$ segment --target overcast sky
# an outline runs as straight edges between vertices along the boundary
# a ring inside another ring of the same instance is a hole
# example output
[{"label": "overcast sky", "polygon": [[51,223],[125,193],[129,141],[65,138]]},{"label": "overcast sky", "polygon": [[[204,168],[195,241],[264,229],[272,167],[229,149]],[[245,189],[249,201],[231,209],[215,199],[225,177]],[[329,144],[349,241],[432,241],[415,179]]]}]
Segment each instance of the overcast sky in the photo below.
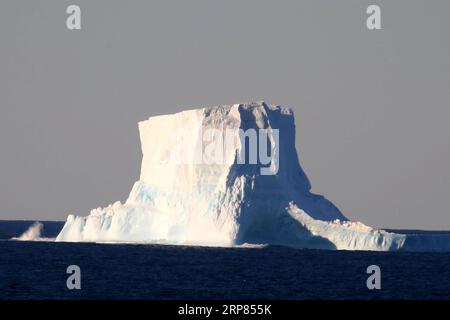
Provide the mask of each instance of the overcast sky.
[{"label": "overcast sky", "polygon": [[[137,122],[151,116],[179,111],[187,108],[263,100],[292,107],[296,115],[298,148],[302,166],[311,180],[314,192],[323,194],[335,203],[347,217],[377,227],[431,229],[450,229],[450,138],[450,35],[450,1],[316,1],[207,0],[169,1],[46,1],[1,0],[0,9],[0,219],[64,220],[67,214],[87,215],[92,208],[126,199],[134,181],[138,179],[141,157]],[[82,12],[82,30],[72,31],[66,29],[66,7],[71,4],[80,4]],[[366,7],[373,3],[381,5],[382,30],[366,30]]]}]

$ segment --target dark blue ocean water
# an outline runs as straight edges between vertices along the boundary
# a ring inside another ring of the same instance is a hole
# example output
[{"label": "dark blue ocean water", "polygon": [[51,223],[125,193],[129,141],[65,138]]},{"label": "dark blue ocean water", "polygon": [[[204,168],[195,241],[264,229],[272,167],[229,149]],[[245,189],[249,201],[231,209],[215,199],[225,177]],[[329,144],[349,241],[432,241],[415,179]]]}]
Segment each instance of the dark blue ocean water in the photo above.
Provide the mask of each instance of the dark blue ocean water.
[{"label": "dark blue ocean water", "polygon": [[[28,242],[0,240],[0,299],[450,299],[450,253],[388,253],[303,250],[272,246],[261,248],[219,248],[149,245],[88,244],[41,242]],[[0,222],[0,238],[5,239],[20,235],[32,222]],[[68,290],[66,286],[66,267],[74,264],[81,267],[81,290]],[[374,263],[381,268],[381,290],[368,290],[366,286],[366,268]],[[43,236],[51,237],[57,234],[63,223],[46,222]]]}]

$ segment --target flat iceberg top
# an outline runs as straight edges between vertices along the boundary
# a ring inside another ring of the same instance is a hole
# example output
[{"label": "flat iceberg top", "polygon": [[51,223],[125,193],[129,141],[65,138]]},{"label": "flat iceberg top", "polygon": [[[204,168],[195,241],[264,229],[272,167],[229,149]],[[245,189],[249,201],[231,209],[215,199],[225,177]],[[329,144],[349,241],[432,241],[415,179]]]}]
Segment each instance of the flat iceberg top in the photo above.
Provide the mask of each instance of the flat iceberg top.
[{"label": "flat iceberg top", "polygon": [[[237,110],[239,109],[247,111],[259,110],[264,109],[268,112],[276,112],[280,113],[284,115],[294,115],[292,108],[278,105],[270,104],[264,101],[257,102],[245,103],[226,105],[221,105],[209,107],[198,107],[188,108],[188,110],[184,110],[176,113],[153,116],[148,118],[148,120],[153,119],[162,120],[165,118],[176,116],[181,114],[186,115],[196,116],[199,114],[203,114],[208,115],[212,113],[219,114],[223,116],[228,116],[233,110]],[[143,122],[148,121],[144,120]]]}]

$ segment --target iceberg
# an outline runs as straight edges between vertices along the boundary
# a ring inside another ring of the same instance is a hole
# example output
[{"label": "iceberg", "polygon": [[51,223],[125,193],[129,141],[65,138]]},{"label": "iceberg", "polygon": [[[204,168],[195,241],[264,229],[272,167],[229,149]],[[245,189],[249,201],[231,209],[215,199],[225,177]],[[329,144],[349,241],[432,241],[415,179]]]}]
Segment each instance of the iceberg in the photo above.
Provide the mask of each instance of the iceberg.
[{"label": "iceberg", "polygon": [[55,241],[80,242],[127,242],[217,246],[254,245],[267,244],[319,249],[392,251],[401,250],[450,250],[450,238],[446,236],[435,238],[394,233],[369,227],[360,222],[349,221],[336,206],[324,197],[311,192],[311,184],[300,165],[295,145],[295,121],[292,109],[263,102],[218,106],[184,111],[169,115],[155,116],[139,123],[141,146],[143,156],[140,177],[135,183],[125,203],[117,202],[104,208],[93,209],[87,217],[70,215]]}]

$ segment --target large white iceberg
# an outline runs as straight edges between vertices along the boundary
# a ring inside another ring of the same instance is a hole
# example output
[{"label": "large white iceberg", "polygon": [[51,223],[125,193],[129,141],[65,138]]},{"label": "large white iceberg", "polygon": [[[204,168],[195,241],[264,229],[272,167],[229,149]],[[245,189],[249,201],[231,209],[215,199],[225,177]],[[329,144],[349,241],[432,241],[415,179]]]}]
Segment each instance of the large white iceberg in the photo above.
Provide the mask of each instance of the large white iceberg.
[{"label": "large white iceberg", "polygon": [[[404,235],[371,228],[359,222],[351,222],[329,201],[322,196],[310,193],[311,185],[299,163],[295,147],[295,123],[292,109],[272,105],[257,103],[212,107],[185,111],[175,114],[152,117],[139,123],[139,129],[143,156],[140,179],[135,183],[125,204],[117,202],[105,208],[94,209],[87,217],[70,216],[55,241],[94,242],[139,242],[217,246],[228,246],[246,244],[274,244],[307,248],[386,251],[391,250],[450,250],[450,239],[446,236],[432,238],[420,235]],[[252,161],[251,134],[241,136],[233,135],[230,140],[227,134],[237,132],[246,134],[253,131],[266,134],[267,142],[261,143],[262,136],[256,136],[258,150],[270,156],[270,162]],[[223,148],[216,149],[218,140]]]}]

